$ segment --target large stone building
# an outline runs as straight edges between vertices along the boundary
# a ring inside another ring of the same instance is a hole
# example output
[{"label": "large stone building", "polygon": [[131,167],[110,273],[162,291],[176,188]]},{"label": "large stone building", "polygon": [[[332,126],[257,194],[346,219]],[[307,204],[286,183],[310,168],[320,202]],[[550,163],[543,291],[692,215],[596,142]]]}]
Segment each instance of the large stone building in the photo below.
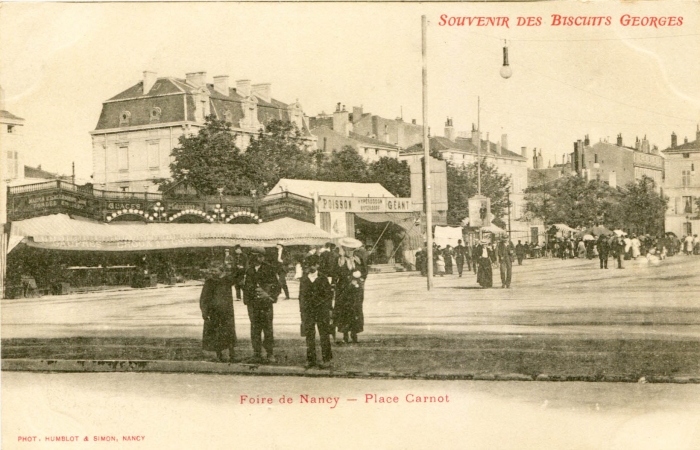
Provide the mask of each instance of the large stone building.
[{"label": "large stone building", "polygon": [[24,176],[24,160],[25,144],[23,134],[24,119],[17,116],[6,110],[4,94],[4,90],[0,86],[0,148],[2,152],[2,176],[3,181],[21,180]]},{"label": "large stone building", "polygon": [[[386,134],[380,139],[377,135],[368,131],[359,132],[357,127],[360,123],[363,131],[366,126],[365,122],[371,121],[386,120],[369,114],[362,114],[362,108],[355,107],[351,113],[338,103],[333,114],[322,113],[309,119],[311,134],[318,139],[317,147],[327,153],[340,150],[346,146],[352,147],[366,162],[373,162],[385,157],[398,159],[400,146],[392,136],[396,136],[397,130],[401,128],[396,126],[392,128],[394,135]],[[402,139],[405,140],[405,134],[401,132]]]},{"label": "large stone building", "polygon": [[597,179],[607,182],[613,187],[626,185],[641,179],[645,175],[653,179],[656,183],[657,189],[661,188],[664,175],[664,160],[656,146],[651,146],[646,138],[641,139],[637,138],[634,147],[623,145],[623,137],[619,134],[615,144],[602,140],[592,146],[587,135],[585,139],[574,143],[574,151],[571,155],[572,169],[575,173],[588,179]]},{"label": "large stone building", "polygon": [[136,191],[156,191],[156,180],[170,177],[171,150],[178,145],[178,138],[183,135],[195,134],[204,124],[208,115],[231,123],[240,148],[245,149],[253,136],[272,120],[276,119],[293,122],[301,131],[309,148],[315,148],[315,138],[311,135],[301,106],[298,102],[287,104],[272,98],[270,83],[251,84],[250,80],[238,80],[235,87],[229,86],[229,76],[215,76],[212,83],[206,83],[206,72],[187,73],[185,79],[170,77],[157,77],[157,73],[145,71],[141,81],[103,103],[102,111],[95,130],[91,131],[93,154],[93,176],[96,184],[109,190]]},{"label": "large stone building", "polygon": [[[447,118],[443,137],[430,137],[430,147],[431,151],[440,153],[443,159],[455,165],[466,165],[477,161],[478,146],[480,146],[480,155],[482,159],[496,167],[499,173],[510,176],[512,189],[511,194],[511,220],[518,220],[523,216],[525,209],[524,192],[528,184],[527,161],[527,150],[524,146],[519,154],[508,150],[507,135],[503,134],[498,143],[490,142],[488,132],[485,140],[481,138],[481,133],[473,127],[471,134],[468,138],[464,133],[457,135],[454,130],[452,119]],[[422,143],[408,148],[400,154],[399,159],[410,162],[418,160],[424,156]]]},{"label": "large stone building", "polygon": [[700,210],[696,201],[700,198],[700,176],[697,175],[697,171],[700,167],[700,125],[696,130],[696,139],[690,143],[687,138],[679,146],[675,132],[671,136],[671,146],[661,151],[665,156],[665,171],[664,194],[669,197],[669,204],[666,213],[665,225],[666,231],[674,232],[679,236],[691,234],[700,234]]},{"label": "large stone building", "polygon": [[327,153],[340,150],[346,146],[353,147],[366,162],[374,162],[383,157],[398,158],[399,154],[399,146],[376,138],[369,134],[362,134],[355,131],[354,117],[355,113],[350,113],[338,104],[335,112],[331,115],[322,114],[310,119],[311,133],[317,140],[317,147]]}]

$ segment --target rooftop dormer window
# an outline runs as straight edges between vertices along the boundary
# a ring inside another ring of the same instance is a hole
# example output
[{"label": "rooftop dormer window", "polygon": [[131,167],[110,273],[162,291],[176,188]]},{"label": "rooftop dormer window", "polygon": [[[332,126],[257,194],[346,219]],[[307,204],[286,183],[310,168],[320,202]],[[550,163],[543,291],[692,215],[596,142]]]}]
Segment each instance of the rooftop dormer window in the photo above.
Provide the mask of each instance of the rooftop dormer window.
[{"label": "rooftop dormer window", "polygon": [[120,115],[120,126],[129,126],[130,122],[131,113],[128,111],[123,111]]},{"label": "rooftop dormer window", "polygon": [[161,118],[161,108],[157,107],[153,107],[150,114],[150,121],[153,122],[159,122]]}]

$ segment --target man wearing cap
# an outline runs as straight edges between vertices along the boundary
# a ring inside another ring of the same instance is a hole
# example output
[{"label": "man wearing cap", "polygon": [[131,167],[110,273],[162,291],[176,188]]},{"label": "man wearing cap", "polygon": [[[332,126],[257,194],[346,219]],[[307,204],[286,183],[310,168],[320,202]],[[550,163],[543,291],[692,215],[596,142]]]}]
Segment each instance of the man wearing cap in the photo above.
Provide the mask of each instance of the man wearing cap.
[{"label": "man wearing cap", "polygon": [[502,288],[510,288],[512,273],[512,263],[514,258],[515,250],[511,241],[505,236],[501,238],[501,239],[497,247],[496,252],[499,262],[500,273],[502,284]]},{"label": "man wearing cap", "polygon": [[266,348],[267,362],[274,363],[273,348],[274,344],[273,335],[273,305],[277,300],[279,293],[279,283],[274,268],[264,262],[265,250],[261,248],[252,248],[250,262],[245,278],[244,295],[244,303],[246,304],[251,325],[251,342],[253,349],[253,362],[262,362],[262,347]]},{"label": "man wearing cap", "polygon": [[357,334],[363,331],[364,324],[363,303],[364,281],[367,275],[367,267],[355,251],[363,245],[359,240],[348,237],[341,239],[339,243],[343,250],[343,254],[338,258],[336,300],[333,316],[334,325],[343,336],[343,340],[347,345],[352,337],[353,344],[358,342]]},{"label": "man wearing cap", "polygon": [[303,275],[300,281],[299,305],[302,324],[302,332],[306,339],[307,351],[307,368],[316,367],[317,361],[315,340],[316,328],[318,328],[321,346],[322,360],[321,368],[328,368],[332,358],[330,336],[332,332],[330,324],[333,294],[328,278],[319,273],[320,259],[318,255],[312,255],[307,260],[307,273]]}]

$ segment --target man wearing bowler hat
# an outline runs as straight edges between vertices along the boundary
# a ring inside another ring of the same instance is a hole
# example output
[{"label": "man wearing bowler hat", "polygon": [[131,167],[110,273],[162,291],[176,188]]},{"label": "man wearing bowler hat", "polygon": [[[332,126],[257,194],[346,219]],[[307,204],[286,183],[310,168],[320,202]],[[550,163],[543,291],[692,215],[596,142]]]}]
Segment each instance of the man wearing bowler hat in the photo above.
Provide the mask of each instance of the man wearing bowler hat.
[{"label": "man wearing bowler hat", "polygon": [[262,347],[266,352],[266,360],[269,364],[275,362],[273,351],[274,342],[273,337],[273,306],[280,292],[280,286],[274,268],[265,262],[265,250],[261,248],[252,248],[249,266],[246,273],[244,289],[244,303],[247,307],[249,317],[251,324],[251,342],[253,349],[253,362],[258,363],[263,362],[262,355]]}]

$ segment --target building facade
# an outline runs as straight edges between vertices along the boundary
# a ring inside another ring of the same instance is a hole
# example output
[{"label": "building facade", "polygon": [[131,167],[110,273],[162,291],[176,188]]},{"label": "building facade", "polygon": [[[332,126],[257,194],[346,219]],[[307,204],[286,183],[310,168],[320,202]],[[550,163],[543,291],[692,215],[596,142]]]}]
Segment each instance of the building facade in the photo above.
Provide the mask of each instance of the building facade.
[{"label": "building facade", "polygon": [[311,133],[317,140],[317,147],[327,153],[338,151],[347,146],[354,148],[361,157],[368,163],[374,162],[383,157],[398,159],[399,155],[399,146],[373,137],[356,132],[353,120],[354,115],[338,104],[335,112],[331,115],[319,115],[311,120]]},{"label": "building facade", "polygon": [[6,110],[4,94],[4,90],[0,86],[0,148],[2,152],[2,173],[3,181],[21,180],[24,176],[24,163],[25,143],[23,135],[24,119],[13,114]]},{"label": "building facade", "polygon": [[210,116],[231,123],[238,147],[245,150],[252,136],[256,135],[269,122],[276,119],[291,122],[300,130],[308,148],[315,148],[315,138],[311,135],[301,106],[298,102],[287,104],[272,98],[270,83],[252,84],[250,80],[237,80],[235,87],[229,86],[229,76],[215,76],[212,83],[206,83],[206,72],[187,73],[185,79],[170,77],[157,77],[157,73],[145,71],[142,81],[103,103],[102,111],[95,130],[91,131],[92,142],[94,182],[100,187],[108,190],[131,191],[157,191],[156,181],[170,177],[171,150],[176,147],[180,136],[194,134],[205,124],[205,117]]},{"label": "building facade", "polygon": [[656,146],[652,147],[646,137],[642,139],[637,138],[634,147],[624,146],[622,136],[618,135],[615,144],[601,140],[592,146],[587,136],[585,140],[574,142],[574,151],[571,155],[572,167],[574,172],[589,179],[596,179],[606,182],[613,187],[619,186],[623,187],[640,179],[644,176],[648,176],[654,180],[659,191],[663,183],[664,173],[664,160]]},{"label": "building facade", "polygon": [[700,176],[697,175],[697,171],[700,167],[700,125],[696,130],[696,139],[690,143],[686,137],[683,144],[679,145],[675,132],[671,137],[671,146],[661,151],[665,156],[665,180],[663,185],[664,193],[669,199],[665,220],[665,228],[667,232],[674,232],[680,237],[684,235],[695,234],[700,234],[700,211],[697,202],[700,197]]},{"label": "building facade", "polygon": [[[430,137],[430,151],[436,151],[448,162],[455,165],[466,165],[476,162],[479,156],[488,163],[494,165],[499,173],[509,176],[511,180],[511,220],[520,220],[525,212],[524,192],[528,185],[527,148],[521,148],[521,153],[511,152],[507,147],[507,135],[503,134],[498,143],[491,142],[487,133],[486,139],[482,139],[481,133],[473,127],[469,137],[465,133],[455,134],[452,119],[448,119],[445,126],[444,137]],[[399,159],[411,162],[420,160],[423,156],[422,143],[411,147],[402,152]]]}]

